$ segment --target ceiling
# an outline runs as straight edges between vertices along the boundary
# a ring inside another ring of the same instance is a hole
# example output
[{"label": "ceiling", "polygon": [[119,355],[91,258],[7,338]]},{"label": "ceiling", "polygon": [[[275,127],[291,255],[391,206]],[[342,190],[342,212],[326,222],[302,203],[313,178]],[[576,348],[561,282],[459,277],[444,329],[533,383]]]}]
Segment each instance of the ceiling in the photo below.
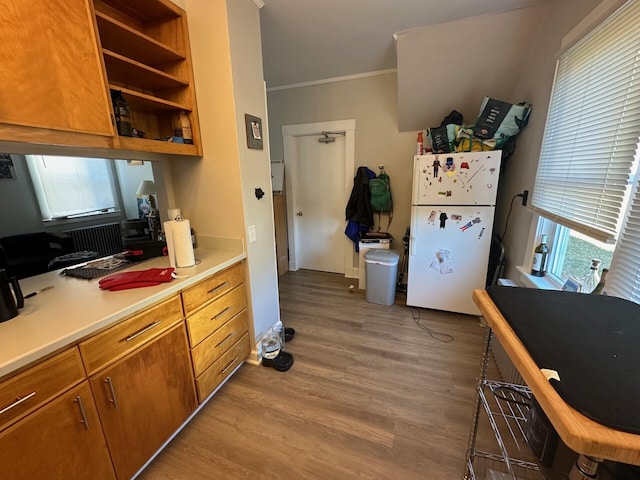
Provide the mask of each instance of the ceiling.
[{"label": "ceiling", "polygon": [[[542,4],[550,0],[253,0],[265,3],[260,11],[264,70],[265,80],[269,89],[309,82],[396,68],[396,55],[393,34],[427,25],[442,23],[479,15],[495,13]],[[431,46],[426,45],[424,58],[416,58],[416,62],[428,62],[428,50]],[[443,46],[450,42],[455,42],[455,38],[442,38]]]}]

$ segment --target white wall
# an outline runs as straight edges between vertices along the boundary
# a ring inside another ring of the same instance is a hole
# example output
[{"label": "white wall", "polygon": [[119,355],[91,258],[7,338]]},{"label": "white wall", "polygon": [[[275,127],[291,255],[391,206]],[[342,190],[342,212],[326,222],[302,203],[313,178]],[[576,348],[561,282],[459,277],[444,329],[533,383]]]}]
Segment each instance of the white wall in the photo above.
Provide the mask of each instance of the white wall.
[{"label": "white wall", "polygon": [[[474,121],[483,95],[515,102],[526,100],[534,105],[530,123],[518,139],[516,152],[507,162],[500,185],[494,230],[502,234],[511,198],[525,189],[532,190],[555,65],[555,56],[563,36],[601,1],[597,0],[553,0],[549,5],[432,26],[400,39],[407,51],[421,52],[409,56],[417,62],[421,62],[429,68],[416,79],[418,83],[402,95],[415,95],[416,108],[425,112],[422,128],[439,125],[444,115],[455,109]],[[356,166],[384,164],[391,177],[394,200],[394,220],[390,231],[396,240],[392,248],[402,249],[401,239],[405,229],[409,225],[412,157],[415,150],[416,130],[404,133],[399,130],[398,97],[398,83],[394,74],[389,74],[309,87],[268,92],[272,158],[282,158],[281,125],[356,118]],[[515,266],[523,261],[532,216],[517,201],[509,222],[507,238],[507,277],[516,278]],[[501,37],[508,45],[509,55],[496,51],[478,51],[479,33],[467,23],[476,21],[481,26],[491,25],[494,31],[500,21],[509,19],[523,28],[524,36],[518,30],[514,41]],[[444,65],[431,65],[429,51],[439,48],[448,49],[453,43],[461,52]],[[465,69],[465,59],[474,56],[482,60],[471,70]],[[462,81],[455,83],[455,88],[447,88],[448,71]],[[432,32],[438,32],[429,45],[424,43],[423,35],[430,37]],[[494,71],[510,73],[505,78],[492,76]],[[531,30],[527,22],[536,23],[537,32]],[[514,55],[519,55],[523,61],[514,63]],[[484,86],[484,90],[477,90],[478,81]],[[406,45],[412,38],[417,44]],[[476,92],[471,99],[466,92]]]},{"label": "white wall", "polygon": [[[247,242],[247,250],[255,334],[260,335],[280,319],[279,308],[277,262],[276,257],[270,162],[268,142],[268,132],[267,111],[262,63],[259,10],[252,0],[227,0],[236,118],[245,224],[245,229],[255,226],[257,242]],[[249,149],[246,139],[245,113],[262,119],[263,150]],[[255,188],[260,188],[265,194],[259,200],[255,194]],[[249,238],[248,232],[245,238]]]},{"label": "white wall", "polygon": [[[391,247],[402,253],[403,247],[402,238],[410,220],[410,209],[411,179],[417,132],[402,133],[398,131],[397,94],[396,76],[392,73],[352,80],[294,89],[272,91],[268,93],[269,120],[272,158],[283,158],[282,126],[318,122],[355,119],[355,169],[364,165],[377,172],[377,165],[383,164],[390,177],[392,194],[394,201],[394,215],[390,230],[396,242]],[[320,165],[316,165],[317,174],[327,174]],[[358,268],[358,258],[354,255],[352,266]],[[385,229],[388,220],[383,215],[382,222]]]},{"label": "white wall", "polygon": [[[598,0],[554,0],[551,4],[551,9],[537,37],[531,39],[530,47],[527,52],[523,52],[527,60],[515,86],[514,93],[515,98],[525,98],[534,105],[529,124],[523,134],[518,138],[516,151],[509,161],[502,178],[495,224],[502,232],[506,219],[511,198],[526,189],[531,193],[535,178],[555,69],[556,57],[559,51],[562,38],[592,10],[602,2]],[[516,270],[516,265],[521,265],[526,253],[532,216],[520,203],[517,198],[509,222],[505,242],[507,257],[507,264],[504,277],[518,279],[520,275]]]},{"label": "white wall", "polygon": [[[181,208],[184,216],[189,219],[198,236],[202,235],[243,240],[247,254],[247,279],[251,302],[249,308],[255,336],[252,344],[266,328],[279,320],[279,312],[273,216],[270,193],[271,187],[268,150],[248,150],[245,136],[244,113],[266,119],[263,83],[258,9],[252,0],[186,0],[186,4],[200,124],[202,135],[203,157],[199,159],[187,158],[174,160],[169,164],[174,207]],[[247,243],[247,229],[248,225],[256,225],[257,239],[255,243]],[[266,194],[261,201],[254,197],[254,187],[261,187]]]},{"label": "white wall", "polygon": [[545,5],[500,13],[477,16],[451,22],[417,28],[398,34],[397,49],[399,131],[414,130],[438,126],[443,118],[453,109],[463,113],[465,124],[474,124],[482,98],[488,96],[513,103],[528,99],[513,96],[522,68],[528,60],[527,52],[530,43],[544,23],[549,8]]}]

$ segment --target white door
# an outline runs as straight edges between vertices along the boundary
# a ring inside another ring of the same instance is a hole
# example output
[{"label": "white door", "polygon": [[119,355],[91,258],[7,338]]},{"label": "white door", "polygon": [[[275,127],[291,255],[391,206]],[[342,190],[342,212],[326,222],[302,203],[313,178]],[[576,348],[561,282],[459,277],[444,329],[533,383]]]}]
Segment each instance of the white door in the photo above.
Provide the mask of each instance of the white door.
[{"label": "white door", "polygon": [[298,268],[337,273],[345,273],[344,249],[345,207],[344,195],[345,173],[345,137],[341,135],[334,135],[335,141],[331,143],[319,143],[320,136],[312,135],[297,137],[297,161],[294,182],[295,195],[294,214],[295,229],[298,245]]}]

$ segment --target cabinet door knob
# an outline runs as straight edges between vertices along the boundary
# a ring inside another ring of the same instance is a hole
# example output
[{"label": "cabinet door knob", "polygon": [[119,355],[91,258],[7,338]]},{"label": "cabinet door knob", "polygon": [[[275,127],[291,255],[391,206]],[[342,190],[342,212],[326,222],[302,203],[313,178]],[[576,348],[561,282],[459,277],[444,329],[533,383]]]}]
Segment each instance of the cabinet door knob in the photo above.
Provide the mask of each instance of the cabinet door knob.
[{"label": "cabinet door knob", "polygon": [[83,403],[81,398],[79,395],[73,400],[78,404],[81,415],[82,418],[80,422],[84,425],[86,430],[89,430],[89,426],[88,421]]},{"label": "cabinet door knob", "polygon": [[297,212],[297,216],[303,216],[303,212],[302,211],[298,211],[300,212]]},{"label": "cabinet door knob", "polygon": [[111,395],[111,399],[108,401],[113,404],[116,409],[118,408],[118,403],[115,391],[111,377],[106,377],[105,382],[109,387],[109,388]]}]

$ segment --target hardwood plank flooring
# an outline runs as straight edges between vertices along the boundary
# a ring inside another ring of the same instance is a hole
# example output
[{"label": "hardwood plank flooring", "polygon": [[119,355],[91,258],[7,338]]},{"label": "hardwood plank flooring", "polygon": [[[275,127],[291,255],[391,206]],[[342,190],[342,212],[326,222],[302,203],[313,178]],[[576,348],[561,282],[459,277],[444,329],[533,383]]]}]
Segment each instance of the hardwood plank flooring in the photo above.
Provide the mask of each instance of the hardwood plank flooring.
[{"label": "hardwood plank flooring", "polygon": [[[459,479],[463,476],[465,454],[472,418],[475,382],[480,370],[484,332],[476,317],[406,307],[404,295],[399,294],[393,306],[382,306],[366,302],[364,291],[348,288],[357,281],[334,274],[298,270],[280,277],[281,318],[285,326],[296,328],[295,338],[285,346],[294,356],[294,366],[287,372],[245,364],[138,478],[145,480],[250,479],[321,479],[325,480],[376,479]],[[446,343],[434,338],[413,320],[419,315],[421,325],[453,337],[453,341]]]}]

